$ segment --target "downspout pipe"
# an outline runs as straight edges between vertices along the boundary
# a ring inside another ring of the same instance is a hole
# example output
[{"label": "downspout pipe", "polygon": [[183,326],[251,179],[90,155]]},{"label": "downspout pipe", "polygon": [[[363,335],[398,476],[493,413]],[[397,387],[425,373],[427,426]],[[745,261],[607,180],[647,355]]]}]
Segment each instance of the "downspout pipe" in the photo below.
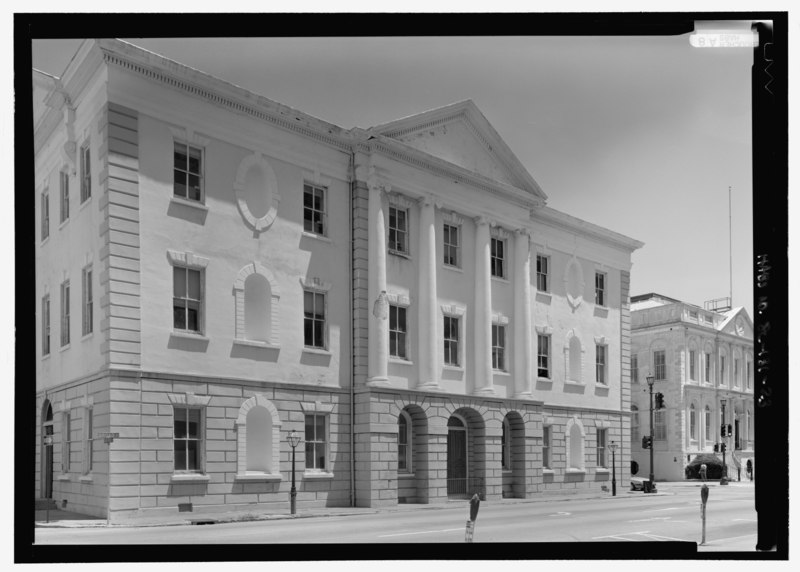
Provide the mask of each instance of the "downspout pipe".
[{"label": "downspout pipe", "polygon": [[350,213],[349,238],[350,250],[348,260],[348,274],[351,284],[351,294],[349,298],[349,314],[351,334],[351,354],[349,366],[349,389],[350,405],[349,428],[350,450],[350,507],[356,507],[355,482],[355,437],[354,432],[355,402],[354,381],[355,339],[355,331],[353,307],[353,287],[354,283],[353,268],[354,244],[354,211],[356,187],[355,164],[355,145],[350,150],[349,166],[350,186]]}]

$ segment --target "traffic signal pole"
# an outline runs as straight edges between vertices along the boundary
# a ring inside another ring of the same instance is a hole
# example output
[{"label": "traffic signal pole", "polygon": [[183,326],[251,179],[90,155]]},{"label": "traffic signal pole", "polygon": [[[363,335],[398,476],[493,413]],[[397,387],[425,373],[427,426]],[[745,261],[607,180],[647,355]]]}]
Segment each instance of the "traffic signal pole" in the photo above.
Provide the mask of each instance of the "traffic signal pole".
[{"label": "traffic signal pole", "polygon": [[650,492],[653,492],[654,480],[654,446],[653,448],[654,428],[653,391],[653,384],[648,380],[650,400],[650,448],[649,446],[650,454],[650,471],[649,475],[650,487]]}]

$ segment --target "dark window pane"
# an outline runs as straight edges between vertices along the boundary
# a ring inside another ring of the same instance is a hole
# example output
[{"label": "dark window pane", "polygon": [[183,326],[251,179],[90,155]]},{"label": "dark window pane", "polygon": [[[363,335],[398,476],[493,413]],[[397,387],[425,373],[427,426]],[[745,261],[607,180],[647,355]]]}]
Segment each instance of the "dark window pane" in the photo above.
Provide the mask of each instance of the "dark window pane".
[{"label": "dark window pane", "polygon": [[173,267],[173,296],[177,298],[182,298],[186,296],[186,269],[181,267]]},{"label": "dark window pane", "polygon": [[185,308],[182,301],[175,300],[173,307],[173,327],[177,329],[185,329],[186,325],[186,317]]},{"label": "dark window pane", "polygon": [[314,468],[314,444],[306,441],[305,446],[305,458],[306,468]]},{"label": "dark window pane", "polygon": [[185,438],[186,436],[186,423],[187,419],[186,414],[186,409],[178,408],[174,410],[174,436],[176,439]]},{"label": "dark window pane", "polygon": [[304,345],[309,346],[313,346],[313,321],[308,318],[304,318]]},{"label": "dark window pane", "polygon": [[324,347],[324,322],[320,321],[314,321],[314,347]]},{"label": "dark window pane", "polygon": [[193,331],[199,331],[198,318],[198,310],[193,308],[188,308],[187,322],[186,329]]},{"label": "dark window pane", "polygon": [[308,446],[308,441],[314,441],[314,415],[305,415],[305,440]]},{"label": "dark window pane", "polygon": [[199,460],[198,441],[191,440],[187,442],[187,469],[195,471],[199,470]]},{"label": "dark window pane", "polygon": [[176,440],[174,443],[174,450],[175,470],[186,470],[186,462],[185,441],[181,440],[180,441]]},{"label": "dark window pane", "polygon": [[187,270],[188,288],[188,298],[195,300],[200,300],[200,272],[195,270]]},{"label": "dark window pane", "polygon": [[314,300],[313,293],[305,290],[304,295],[304,311],[306,317],[313,317],[313,310]]},{"label": "dark window pane", "polygon": [[179,170],[186,171],[187,167],[187,163],[186,150],[185,146],[176,143],[174,151],[174,169]]},{"label": "dark window pane", "polygon": [[325,416],[321,415],[315,415],[316,429],[316,441],[325,441]]},{"label": "dark window pane", "polygon": [[198,438],[201,419],[201,411],[198,409],[188,409],[188,433],[189,437],[194,438]]}]

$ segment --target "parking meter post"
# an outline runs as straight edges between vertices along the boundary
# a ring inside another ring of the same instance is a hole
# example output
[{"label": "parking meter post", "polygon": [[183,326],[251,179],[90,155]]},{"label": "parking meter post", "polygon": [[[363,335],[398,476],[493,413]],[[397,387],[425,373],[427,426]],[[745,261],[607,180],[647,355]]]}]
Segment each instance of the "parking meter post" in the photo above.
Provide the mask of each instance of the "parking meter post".
[{"label": "parking meter post", "polygon": [[701,488],[701,508],[702,530],[701,545],[705,545],[706,519],[706,506],[708,498],[709,492],[708,486],[704,483]]}]

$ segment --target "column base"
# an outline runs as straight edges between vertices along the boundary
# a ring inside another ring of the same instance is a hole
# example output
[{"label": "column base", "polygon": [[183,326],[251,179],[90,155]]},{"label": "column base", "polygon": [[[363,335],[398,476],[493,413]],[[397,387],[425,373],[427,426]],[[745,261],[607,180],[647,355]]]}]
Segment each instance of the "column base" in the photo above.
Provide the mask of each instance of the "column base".
[{"label": "column base", "polygon": [[514,395],[515,400],[516,399],[528,400],[532,400],[533,396],[531,392],[521,392]]},{"label": "column base", "polygon": [[390,385],[388,378],[384,377],[374,377],[367,380],[366,385],[372,387],[389,387]]},{"label": "column base", "polygon": [[473,395],[480,396],[492,396],[496,395],[496,390],[492,387],[485,387],[487,388],[482,388],[478,389],[473,392]]},{"label": "column base", "polygon": [[440,385],[436,382],[425,382],[417,385],[416,389],[420,390],[429,391],[443,391]]}]

